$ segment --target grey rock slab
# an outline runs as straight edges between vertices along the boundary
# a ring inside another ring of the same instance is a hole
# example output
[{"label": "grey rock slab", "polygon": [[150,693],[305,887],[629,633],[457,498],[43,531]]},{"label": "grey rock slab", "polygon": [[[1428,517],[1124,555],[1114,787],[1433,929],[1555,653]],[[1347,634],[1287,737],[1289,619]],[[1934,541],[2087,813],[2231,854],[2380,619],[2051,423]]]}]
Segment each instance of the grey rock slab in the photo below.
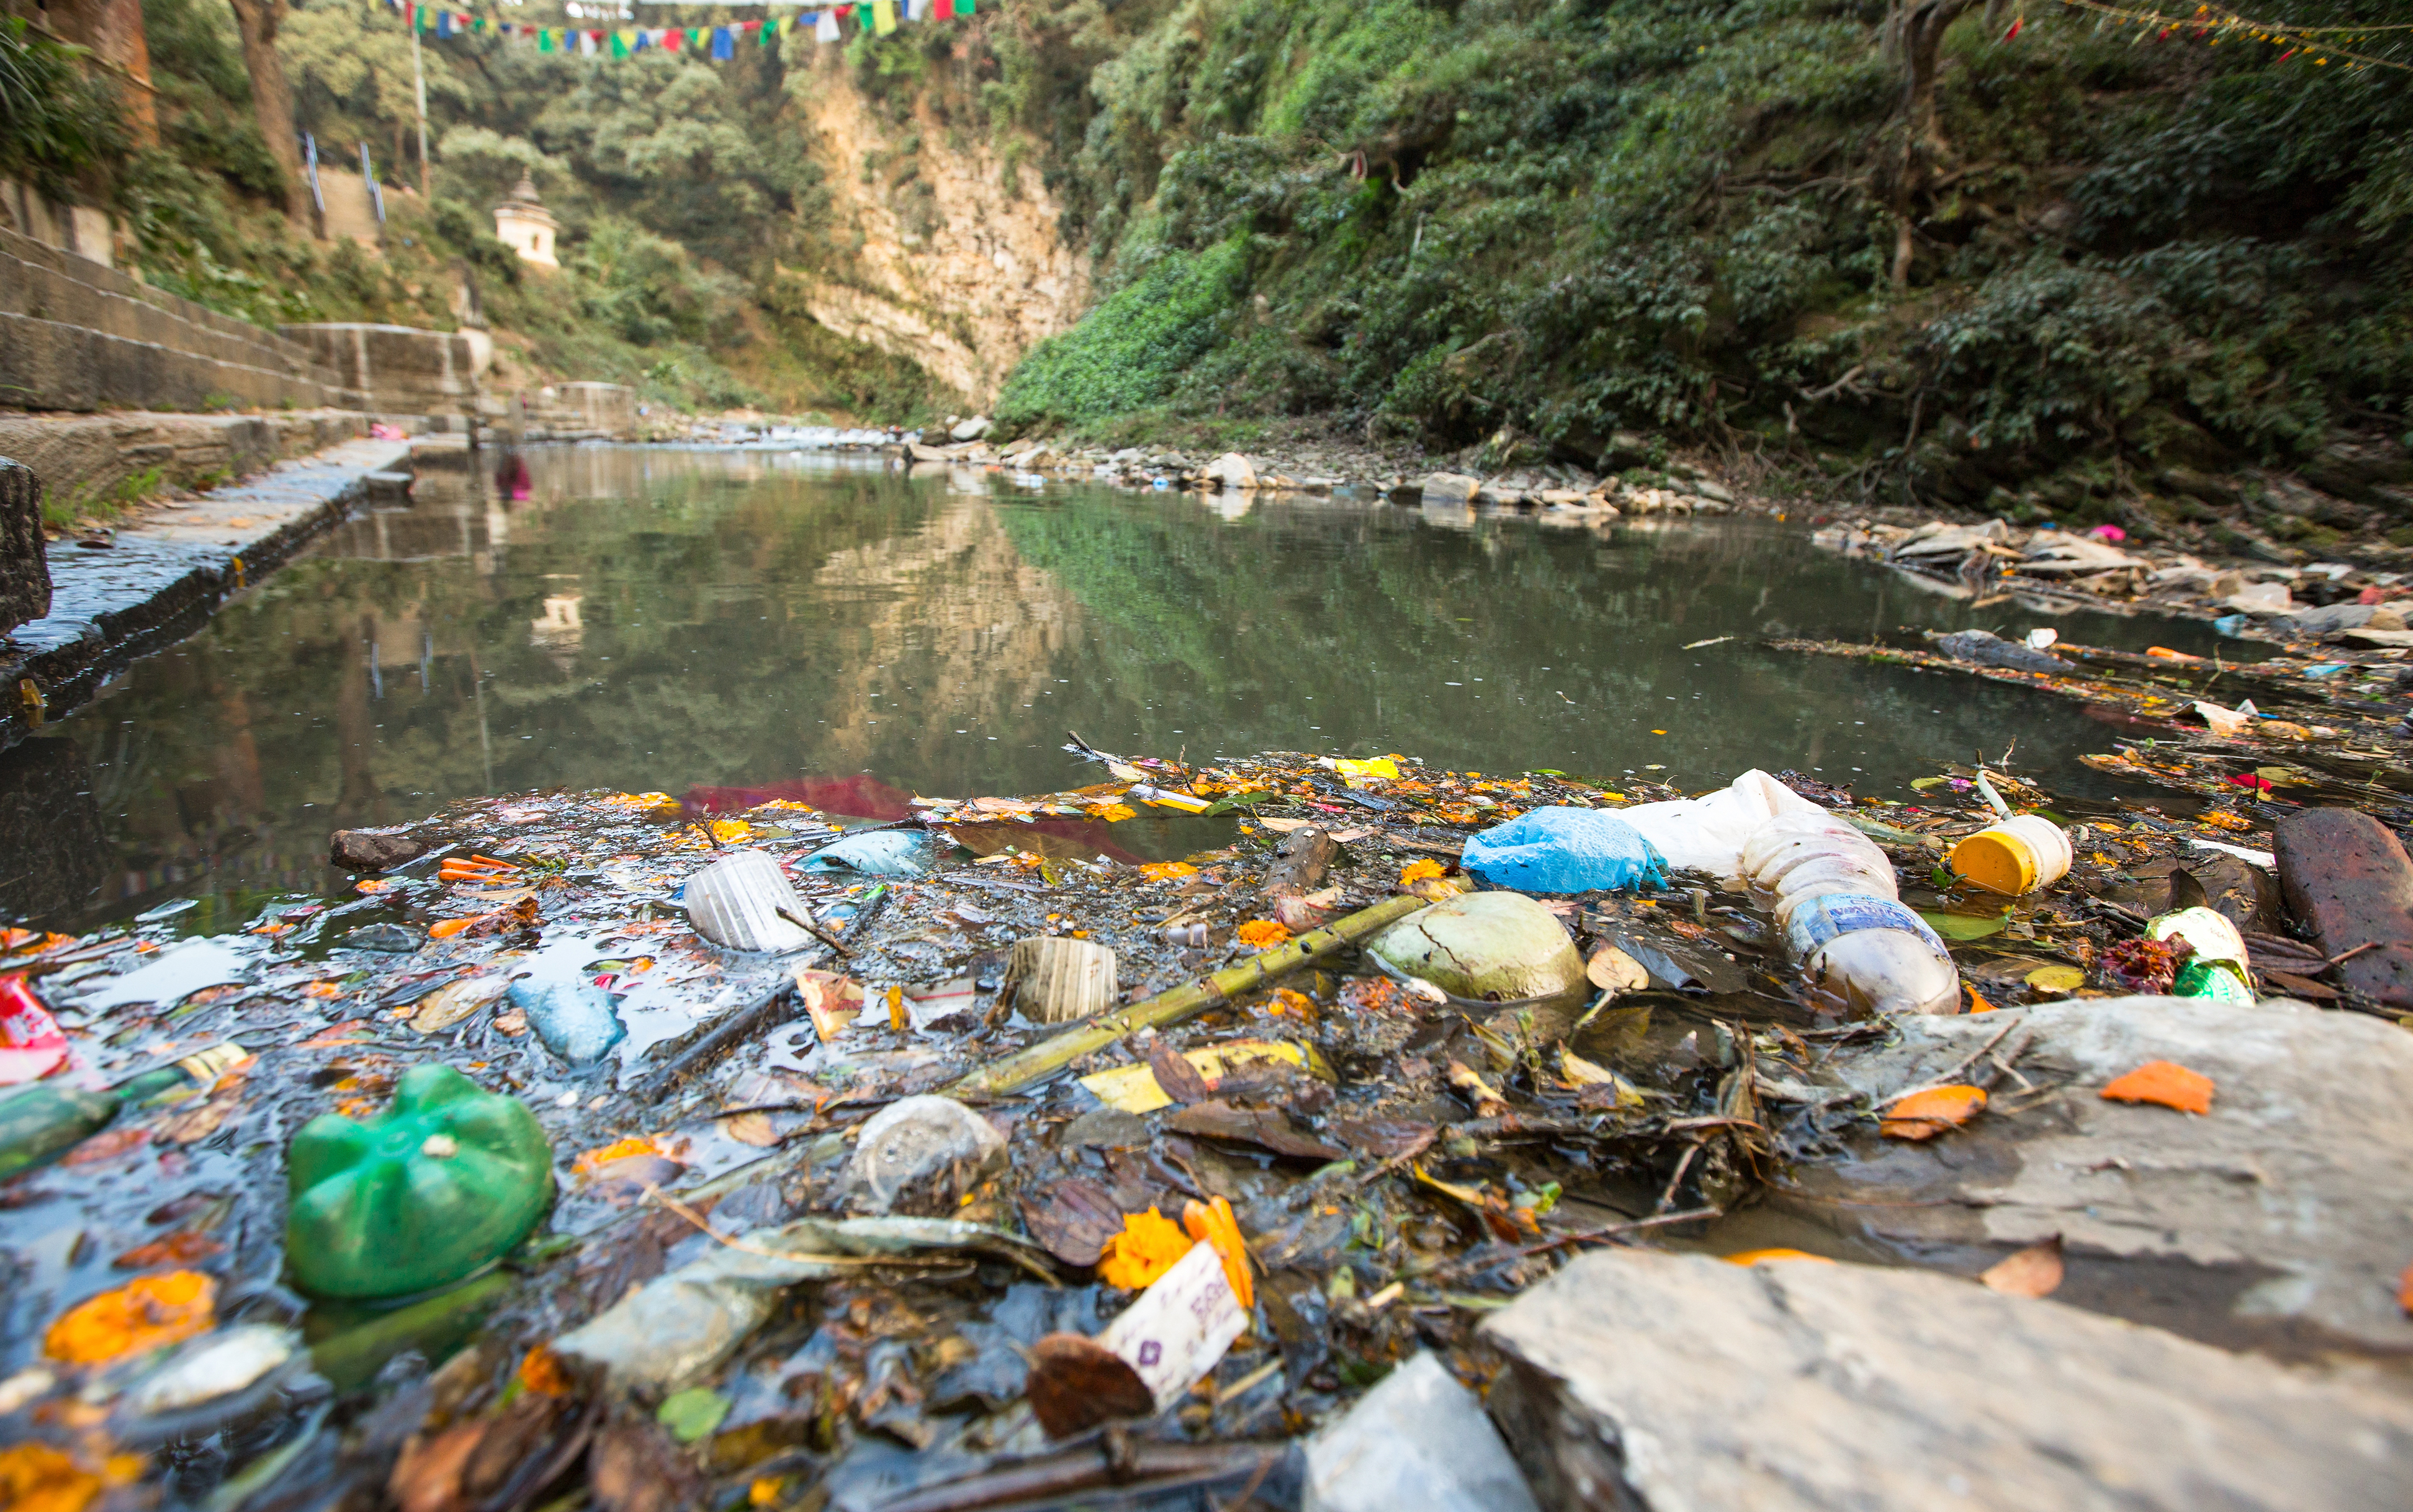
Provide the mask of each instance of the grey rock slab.
[{"label": "grey rock slab", "polygon": [[1301,1505],[1304,1512],[1538,1512],[1532,1493],[1479,1400],[1430,1353],[1420,1352],[1367,1393],[1340,1421],[1317,1435],[1307,1446],[1308,1475]]},{"label": "grey rock slab", "polygon": [[[2056,1089],[2041,1099],[2013,1099],[1963,1127],[1917,1146],[1868,1137],[1858,1158],[1837,1165],[1804,1164],[1792,1189],[1823,1214],[1858,1213],[1897,1241],[2023,1247],[2060,1233],[2073,1257],[2100,1256],[2228,1276],[2228,1317],[2203,1332],[2225,1342],[2275,1328],[2312,1346],[2341,1343],[2385,1351],[2413,1349],[2413,1325],[2396,1300],[2396,1280],[2413,1258],[2413,1203],[2406,1202],[2406,1171],[2413,1166],[2413,1035],[2376,1018],[2272,999],[2248,1008],[2182,998],[2131,997],[2048,1004],[1986,1015],[1902,1020],[1885,1049],[1828,1063],[1845,1085],[1877,1098],[1938,1081],[2005,1028],[2032,1036],[2016,1067],[2033,1083]],[[2217,1086],[2208,1117],[2102,1099],[2099,1089],[2117,1077],[2160,1059],[2210,1077]]]},{"label": "grey rock slab", "polygon": [[2197,1512],[2203,1508],[2291,1512],[2403,1505],[2413,1473],[2413,1402],[2377,1378],[2316,1375],[2045,1300],[2013,1298],[1936,1272],[1791,1261],[1740,1267],[1705,1256],[1635,1251],[1588,1254],[1493,1317],[1481,1334],[1508,1359],[1488,1402],[1543,1505],[1701,1512]]}]

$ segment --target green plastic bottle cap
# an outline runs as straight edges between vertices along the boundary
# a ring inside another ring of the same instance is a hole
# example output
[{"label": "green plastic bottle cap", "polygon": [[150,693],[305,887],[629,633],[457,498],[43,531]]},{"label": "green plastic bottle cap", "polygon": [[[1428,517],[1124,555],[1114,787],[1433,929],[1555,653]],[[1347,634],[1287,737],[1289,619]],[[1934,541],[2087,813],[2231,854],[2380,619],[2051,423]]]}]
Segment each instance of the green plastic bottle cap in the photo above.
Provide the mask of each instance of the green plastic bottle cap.
[{"label": "green plastic bottle cap", "polygon": [[287,1260],[302,1290],[324,1298],[383,1299],[411,1295],[458,1281],[511,1250],[531,1231],[550,1205],[554,1188],[550,1145],[532,1114],[516,1099],[486,1092],[448,1065],[416,1066],[400,1079],[388,1111],[363,1123],[333,1113],[315,1119],[296,1135],[290,1149]]}]

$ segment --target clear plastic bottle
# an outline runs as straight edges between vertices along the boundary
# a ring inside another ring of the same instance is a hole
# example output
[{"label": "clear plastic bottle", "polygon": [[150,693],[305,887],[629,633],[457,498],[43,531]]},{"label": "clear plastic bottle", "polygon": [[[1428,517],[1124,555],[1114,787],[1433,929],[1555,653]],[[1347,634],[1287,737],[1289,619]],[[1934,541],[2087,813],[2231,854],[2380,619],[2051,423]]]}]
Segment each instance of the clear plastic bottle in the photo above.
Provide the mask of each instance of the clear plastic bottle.
[{"label": "clear plastic bottle", "polygon": [[1791,952],[1811,982],[1858,1009],[1880,1014],[1956,1012],[1961,999],[1958,973],[1944,944],[1917,915],[1900,903],[1893,863],[1870,839],[1831,813],[1794,813],[1776,816],[1754,833],[1743,853],[1744,871],[1756,886],[1773,894],[1772,909]]}]

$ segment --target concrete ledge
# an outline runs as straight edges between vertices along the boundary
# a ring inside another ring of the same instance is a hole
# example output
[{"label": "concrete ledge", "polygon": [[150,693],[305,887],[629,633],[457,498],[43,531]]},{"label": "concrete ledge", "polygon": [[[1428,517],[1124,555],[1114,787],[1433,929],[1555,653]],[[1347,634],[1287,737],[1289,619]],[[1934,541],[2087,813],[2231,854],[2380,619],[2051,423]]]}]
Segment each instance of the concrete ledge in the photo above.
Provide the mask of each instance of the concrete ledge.
[{"label": "concrete ledge", "polygon": [[[368,476],[407,465],[407,441],[351,440],[301,461],[279,463],[264,476],[120,533],[114,545],[98,550],[63,544],[49,553],[52,602],[47,617],[20,626],[0,642],[0,683],[12,689],[31,678],[48,704],[44,718],[57,718],[92,697],[111,669],[196,630],[229,595],[260,580],[375,488]],[[0,712],[0,749],[14,744],[34,727],[29,711],[13,697]]]},{"label": "concrete ledge", "polygon": [[249,415],[187,415],[130,411],[84,416],[0,414],[0,454],[24,462],[42,479],[54,507],[75,509],[109,500],[128,481],[155,473],[154,487],[210,488],[367,434],[370,418],[356,411],[323,409]]}]

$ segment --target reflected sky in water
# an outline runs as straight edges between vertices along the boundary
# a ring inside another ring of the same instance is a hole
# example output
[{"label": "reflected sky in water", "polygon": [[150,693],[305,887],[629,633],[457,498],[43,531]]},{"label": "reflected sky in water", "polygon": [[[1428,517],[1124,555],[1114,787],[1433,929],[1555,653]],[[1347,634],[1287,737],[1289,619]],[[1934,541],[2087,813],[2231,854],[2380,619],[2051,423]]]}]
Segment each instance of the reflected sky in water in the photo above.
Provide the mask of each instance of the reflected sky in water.
[{"label": "reflected sky in water", "polygon": [[1977,624],[2012,636],[2047,623],[2080,642],[2209,650],[2208,629],[2164,620],[2041,614],[2010,601],[1974,609],[1811,549],[1804,529],[1764,521],[1623,522],[1605,531],[1470,510],[1307,498],[1235,500],[1058,484],[1029,492],[999,474],[885,472],[878,462],[798,454],[586,447],[484,456],[478,472],[424,475],[410,508],[362,514],[222,612],[202,633],[126,670],[99,700],[0,758],[0,812],[29,816],[0,838],[0,914],[83,924],[198,891],[324,887],[329,829],[407,821],[460,796],[564,785],[671,791],[862,772],[932,796],[1052,790],[1096,775],[1058,749],[1068,729],[1106,749],[1202,759],[1274,748],[1410,755],[1456,770],[1649,773],[1701,789],[1752,766],[1799,768],[1889,796],[1942,760],[2018,745],[2019,765],[2087,790],[2078,754],[2107,748],[2115,732],[2067,703],[1992,684],[1763,650],[1769,636],[1892,637]]}]

